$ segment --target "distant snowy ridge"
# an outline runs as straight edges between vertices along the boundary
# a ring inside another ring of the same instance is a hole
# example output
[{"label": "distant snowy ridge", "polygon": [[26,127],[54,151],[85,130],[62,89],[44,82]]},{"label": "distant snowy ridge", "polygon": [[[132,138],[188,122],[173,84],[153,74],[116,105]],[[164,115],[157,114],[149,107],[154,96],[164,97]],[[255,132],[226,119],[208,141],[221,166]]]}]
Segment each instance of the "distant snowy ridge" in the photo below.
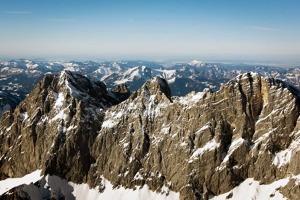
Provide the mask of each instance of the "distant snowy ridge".
[{"label": "distant snowy ridge", "polygon": [[202,61],[194,60],[188,63],[188,64],[195,67],[199,67],[204,66],[204,62]]}]

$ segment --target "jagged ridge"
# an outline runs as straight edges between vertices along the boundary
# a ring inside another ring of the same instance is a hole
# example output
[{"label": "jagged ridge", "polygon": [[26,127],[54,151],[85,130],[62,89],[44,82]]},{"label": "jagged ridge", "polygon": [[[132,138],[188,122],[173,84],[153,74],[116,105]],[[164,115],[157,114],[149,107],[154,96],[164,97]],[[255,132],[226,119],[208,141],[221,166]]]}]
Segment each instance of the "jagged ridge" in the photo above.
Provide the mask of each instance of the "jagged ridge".
[{"label": "jagged ridge", "polygon": [[[75,114],[65,120],[60,120],[51,125],[52,129],[44,124],[38,125],[33,129],[26,129],[27,123],[32,123],[36,117],[29,112],[37,110],[28,103],[40,101],[38,93],[42,90],[35,89],[27,99],[12,113],[6,113],[1,120],[1,156],[1,166],[2,178],[9,176],[20,176],[41,167],[45,173],[54,174],[66,179],[77,183],[86,182],[92,187],[101,186],[101,181],[103,176],[114,184],[132,188],[138,185],[147,184],[150,189],[159,191],[163,188],[180,192],[180,199],[189,199],[206,198],[210,195],[217,195],[228,191],[249,177],[253,177],[262,183],[270,183],[275,180],[299,174],[299,146],[300,142],[299,131],[299,100],[297,90],[281,81],[267,78],[262,78],[256,74],[249,73],[240,76],[224,85],[218,92],[214,93],[207,91],[197,94],[192,97],[176,98],[172,99],[167,85],[159,77],[146,82],[142,88],[134,93],[124,102],[111,107],[104,104],[110,96],[104,98],[102,103],[97,102],[98,97],[85,103],[84,95],[78,95],[89,89],[90,85],[75,87],[84,89],[69,96],[70,101],[62,104],[61,110],[74,101]],[[60,106],[59,95],[49,105],[46,113],[54,112],[56,106]],[[72,73],[66,73],[71,81],[76,82],[81,79],[87,80]],[[49,77],[42,80],[41,85],[52,85],[54,77]],[[90,108],[101,108],[101,112],[92,118],[90,114]],[[24,164],[21,159],[31,159],[31,155],[36,155],[32,162]],[[32,144],[34,129],[37,134],[36,139]],[[58,85],[66,82],[60,76]],[[59,126],[67,128],[60,131],[55,131]],[[8,163],[10,156],[20,153],[20,156],[11,158]],[[26,151],[22,153],[25,148],[23,143],[17,146],[21,142],[26,142]],[[48,94],[52,91],[48,89],[46,97],[50,98]],[[51,148],[50,155],[45,151]],[[46,135],[47,140],[44,144],[40,140],[45,140]],[[92,97],[93,92],[86,92]],[[26,119],[24,111],[29,115]],[[60,134],[66,137],[62,140]],[[50,146],[54,140],[54,147]],[[107,94],[104,89],[103,95]]]}]

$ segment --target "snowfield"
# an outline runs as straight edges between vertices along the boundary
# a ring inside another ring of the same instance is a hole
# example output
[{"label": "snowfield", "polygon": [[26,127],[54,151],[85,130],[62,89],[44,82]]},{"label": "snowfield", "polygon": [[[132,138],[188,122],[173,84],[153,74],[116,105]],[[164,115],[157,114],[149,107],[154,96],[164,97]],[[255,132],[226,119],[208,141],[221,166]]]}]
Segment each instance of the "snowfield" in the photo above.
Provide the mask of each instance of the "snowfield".
[{"label": "snowfield", "polygon": [[[63,194],[66,198],[66,200],[72,199],[81,200],[85,200],[89,199],[94,200],[142,200],[179,200],[179,193],[171,191],[161,193],[157,193],[153,191],[151,191],[147,185],[142,186],[144,187],[137,186],[135,190],[122,187],[113,188],[113,184],[102,176],[102,185],[105,186],[105,190],[101,194],[98,187],[94,188],[90,188],[87,184],[77,184],[67,181],[56,176],[52,176],[48,175],[44,177],[40,175],[41,170],[37,170],[21,178],[11,178],[4,180],[0,181],[0,195],[1,195],[13,188],[23,184],[30,185],[24,188],[24,189],[32,199],[43,199],[48,194],[42,190],[45,188],[50,188],[52,194],[57,194],[55,195]],[[37,188],[34,184],[30,184],[41,180],[41,188]]]},{"label": "snowfield", "polygon": [[[41,190],[51,187],[50,188],[52,194],[63,194],[68,199],[87,200],[85,199],[102,200],[154,200],[179,200],[179,193],[177,192],[163,190],[163,193],[152,192],[146,184],[142,187],[138,186],[134,189],[125,188],[121,186],[114,188],[110,181],[102,177],[102,184],[105,188],[101,194],[99,191],[99,187],[91,188],[86,184],[77,184],[67,181],[56,176],[40,176],[41,170],[37,170],[21,178],[11,178],[0,181],[0,195],[19,185],[26,184],[30,186],[24,187],[24,189],[32,199],[40,199],[44,198],[46,193]],[[300,186],[300,175],[296,176],[292,176],[288,178],[278,180],[268,185],[260,185],[258,181],[256,181],[252,178],[247,179],[232,190],[226,193],[212,197],[211,195],[210,199],[215,200],[222,200],[226,199],[237,200],[265,199],[280,200],[287,199],[279,192],[278,188],[285,186],[289,181],[291,179],[295,179]],[[41,184],[41,188],[37,188],[33,183],[40,180]]]},{"label": "snowfield", "polygon": [[227,193],[222,194],[218,196],[211,198],[213,200],[222,200],[226,199],[237,200],[253,200],[251,199],[265,200],[269,199],[276,200],[280,200],[287,199],[279,192],[278,188],[285,186],[289,181],[291,179],[296,179],[299,183],[300,177],[300,175],[296,176],[294,176],[289,178],[281,179],[272,183],[268,185],[260,185],[258,181],[256,181],[252,178],[247,179],[238,186],[234,188],[234,189]]},{"label": "snowfield", "polygon": [[37,170],[33,172],[20,178],[10,178],[0,181],[0,195],[1,195],[6,192],[15,187],[24,184],[30,184],[32,181],[33,183],[41,179],[43,177],[39,174],[41,174],[41,170]]}]

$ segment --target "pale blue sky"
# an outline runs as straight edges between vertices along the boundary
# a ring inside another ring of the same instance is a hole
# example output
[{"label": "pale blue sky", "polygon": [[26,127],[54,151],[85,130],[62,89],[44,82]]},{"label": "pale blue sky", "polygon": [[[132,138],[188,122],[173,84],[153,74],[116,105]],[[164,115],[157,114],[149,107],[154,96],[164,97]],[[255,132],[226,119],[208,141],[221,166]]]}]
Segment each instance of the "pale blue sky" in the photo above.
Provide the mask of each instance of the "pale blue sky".
[{"label": "pale blue sky", "polygon": [[252,59],[268,57],[300,59],[300,0],[201,0],[193,1],[183,0],[179,1],[133,0],[76,0],[72,1],[60,0],[0,0],[0,57],[40,57],[49,58],[54,57],[93,58],[141,58],[154,59],[194,57],[229,59]]}]

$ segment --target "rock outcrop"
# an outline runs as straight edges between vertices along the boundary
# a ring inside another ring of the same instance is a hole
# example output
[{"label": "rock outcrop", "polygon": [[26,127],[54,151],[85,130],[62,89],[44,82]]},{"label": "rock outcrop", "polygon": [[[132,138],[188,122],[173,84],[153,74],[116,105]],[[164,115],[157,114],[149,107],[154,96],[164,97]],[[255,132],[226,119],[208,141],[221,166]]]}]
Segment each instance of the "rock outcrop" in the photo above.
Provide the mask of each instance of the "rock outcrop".
[{"label": "rock outcrop", "polygon": [[111,92],[114,94],[115,98],[119,100],[120,102],[123,101],[124,101],[129,98],[130,94],[131,94],[129,90],[128,89],[126,84],[122,84],[120,85],[119,85],[113,89],[112,90]]},{"label": "rock outcrop", "polygon": [[[90,187],[98,187],[100,191],[105,189],[101,183],[104,176],[115,185],[133,188],[147,184],[151,190],[167,194],[170,191],[180,192],[180,199],[207,199],[209,195],[218,195],[229,191],[248,178],[253,178],[263,184],[268,184],[280,179],[300,174],[300,145],[299,92],[293,87],[279,80],[264,78],[252,73],[243,74],[223,85],[221,89],[215,93],[207,91],[182,97],[172,97],[170,89],[164,79],[156,77],[146,82],[142,88],[132,93],[128,99],[121,103],[107,92],[104,84],[92,82],[82,76],[68,72],[64,72],[59,75],[46,77],[41,81],[27,98],[12,112],[5,112],[0,121],[0,166],[1,178],[22,176],[36,169],[42,169],[44,174],[55,175],[76,183],[88,183]],[[281,193],[289,199],[299,195],[299,189],[293,189],[292,193],[287,192],[296,185],[296,181],[290,181],[288,185],[280,189]],[[115,92],[123,92],[122,87]]]}]

